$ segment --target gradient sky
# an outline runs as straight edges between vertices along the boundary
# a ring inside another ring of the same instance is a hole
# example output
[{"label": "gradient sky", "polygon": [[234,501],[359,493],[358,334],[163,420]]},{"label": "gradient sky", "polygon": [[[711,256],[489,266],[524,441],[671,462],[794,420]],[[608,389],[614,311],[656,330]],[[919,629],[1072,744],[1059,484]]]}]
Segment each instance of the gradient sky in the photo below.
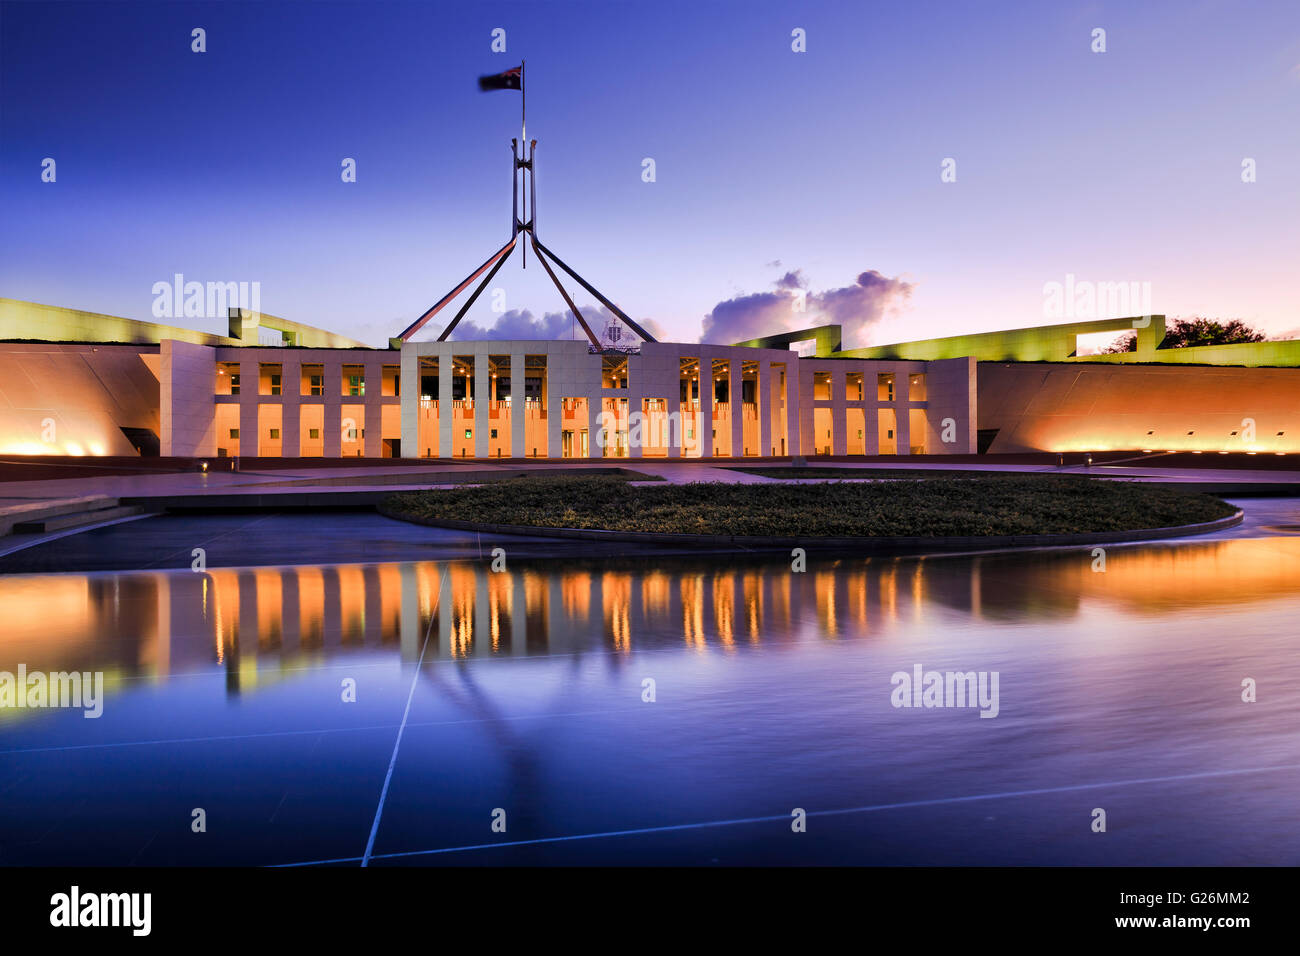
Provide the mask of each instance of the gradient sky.
[{"label": "gradient sky", "polygon": [[[912,286],[867,333],[875,343],[1045,323],[1043,285],[1072,273],[1082,280],[1151,282],[1154,312],[1241,318],[1274,335],[1300,328],[1300,3],[1277,2],[1065,3],[644,2],[0,4],[0,295],[149,320],[153,284],[180,272],[193,281],[260,281],[262,310],[378,343],[397,333],[509,238],[509,139],[519,133],[519,94],[477,92],[474,77],[527,61],[529,134],[538,141],[539,238],[635,317],[652,319],[668,340],[697,341],[704,317],[726,300],[770,291],[787,271],[800,270],[812,294],[848,287],[868,269]],[[510,308],[541,314],[564,308],[530,253],[526,272],[514,257],[496,278]],[[190,53],[190,28],[206,28],[208,53]],[[358,183],[340,182],[341,158],[357,159]],[[507,29],[507,53],[490,52],[492,28]],[[40,182],[42,158],[56,158],[58,182]],[[957,159],[957,183],[939,182],[944,157]],[[494,320],[485,295],[470,315],[481,326]],[[1107,53],[1090,52],[1092,28],[1107,30]],[[1242,158],[1256,159],[1258,182],[1241,183]],[[790,51],[792,28],[807,30],[807,53]],[[657,182],[641,182],[642,158],[656,159]],[[220,320],[176,322],[223,332]]]}]

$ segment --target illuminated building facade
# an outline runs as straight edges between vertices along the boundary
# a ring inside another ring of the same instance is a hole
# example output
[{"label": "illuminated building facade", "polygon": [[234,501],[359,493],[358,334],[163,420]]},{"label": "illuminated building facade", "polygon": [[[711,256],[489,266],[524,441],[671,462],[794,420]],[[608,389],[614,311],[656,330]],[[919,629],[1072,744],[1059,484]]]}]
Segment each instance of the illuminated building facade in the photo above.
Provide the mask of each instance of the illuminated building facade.
[{"label": "illuminated building facade", "polygon": [[[232,309],[227,337],[12,300],[0,300],[0,452],[12,454],[472,459],[714,458],[998,453],[1031,451],[1150,450],[1300,452],[1300,341],[1161,350],[1165,319],[1118,319],[843,350],[838,326],[824,326],[733,345],[644,342],[600,349],[586,341],[409,341],[381,350],[299,323]],[[1136,352],[1080,355],[1079,336],[1137,328]]]}]

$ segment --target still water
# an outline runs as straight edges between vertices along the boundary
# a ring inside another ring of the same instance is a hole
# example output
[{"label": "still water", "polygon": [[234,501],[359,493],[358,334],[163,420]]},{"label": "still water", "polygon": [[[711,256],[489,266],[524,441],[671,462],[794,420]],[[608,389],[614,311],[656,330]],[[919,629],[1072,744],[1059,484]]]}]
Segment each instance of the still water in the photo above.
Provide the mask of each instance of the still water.
[{"label": "still water", "polygon": [[[494,574],[489,560],[160,572],[0,576],[0,672],[103,672],[102,717],[74,709],[0,709],[0,863],[29,864],[402,864],[1300,864],[1300,536],[1278,536],[1110,548],[1103,573],[1088,550],[932,559],[811,561],[803,574],[781,560],[683,559],[516,562]],[[894,674],[921,671],[998,673],[996,717],[968,707],[896,707]],[[792,830],[794,810],[806,811],[806,833]],[[1105,810],[1106,832],[1094,832],[1096,809]]]}]

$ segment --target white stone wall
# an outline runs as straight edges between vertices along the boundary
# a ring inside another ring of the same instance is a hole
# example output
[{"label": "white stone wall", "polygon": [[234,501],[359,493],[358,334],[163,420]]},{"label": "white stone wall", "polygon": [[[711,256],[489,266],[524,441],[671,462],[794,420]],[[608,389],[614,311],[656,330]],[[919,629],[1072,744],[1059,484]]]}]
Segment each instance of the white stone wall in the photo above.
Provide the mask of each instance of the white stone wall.
[{"label": "white stone wall", "polygon": [[161,456],[210,457],[216,454],[215,422],[216,348],[189,343],[168,339],[161,343],[160,388]]}]

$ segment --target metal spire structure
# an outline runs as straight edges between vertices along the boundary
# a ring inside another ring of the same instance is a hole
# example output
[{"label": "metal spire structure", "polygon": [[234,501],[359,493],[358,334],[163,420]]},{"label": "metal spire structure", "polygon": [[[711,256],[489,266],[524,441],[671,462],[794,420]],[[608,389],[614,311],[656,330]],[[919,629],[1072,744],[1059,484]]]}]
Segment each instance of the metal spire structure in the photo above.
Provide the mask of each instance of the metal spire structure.
[{"label": "metal spire structure", "polygon": [[[512,195],[511,239],[473,272],[390,342],[390,347],[399,348],[408,341],[430,320],[486,272],[485,276],[438,337],[438,341],[445,341],[518,245],[526,268],[526,247],[531,244],[538,260],[595,349],[603,350],[602,344],[551,267],[558,266],[644,341],[656,342],[649,333],[537,239],[536,227],[535,140],[526,140],[526,117],[524,93],[524,65],[520,64],[521,118],[521,140],[511,139],[512,165]],[[524,178],[524,194],[521,198],[520,179],[521,170]],[[525,242],[520,242],[520,233],[526,234]]]}]

